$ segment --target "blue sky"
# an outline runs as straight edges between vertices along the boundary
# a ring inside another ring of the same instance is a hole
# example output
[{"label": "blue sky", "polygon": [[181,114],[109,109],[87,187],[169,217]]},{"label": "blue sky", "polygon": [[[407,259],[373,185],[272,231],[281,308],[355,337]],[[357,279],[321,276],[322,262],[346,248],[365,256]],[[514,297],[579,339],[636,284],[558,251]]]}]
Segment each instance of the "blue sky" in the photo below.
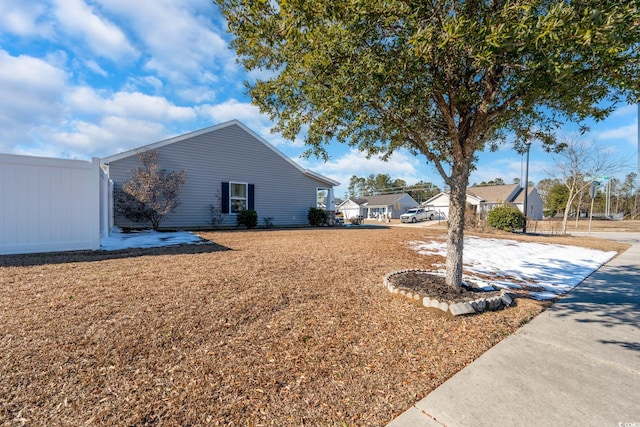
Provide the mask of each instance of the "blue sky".
[{"label": "blue sky", "polygon": [[[0,2],[0,152],[41,156],[84,159],[109,155],[233,119],[238,119],[303,166],[342,182],[335,195],[340,197],[344,194],[351,175],[364,176],[381,173],[413,183],[424,180],[442,187],[442,180],[425,158],[398,151],[387,163],[370,158],[337,143],[330,147],[331,160],[326,163],[314,158],[299,159],[304,149],[301,140],[292,142],[270,133],[271,123],[244,95],[243,81],[253,79],[236,62],[235,54],[229,47],[224,22],[212,0],[21,0]],[[629,172],[637,170],[637,106],[623,105],[605,121],[593,126],[590,133],[583,136],[610,150],[612,154],[629,159]],[[471,184],[500,177],[509,183],[522,176],[522,158],[507,146],[497,153],[481,153],[478,168],[471,177]],[[532,145],[529,178],[535,183],[548,176],[553,164],[552,157]],[[562,131],[568,138],[576,137],[571,127]]]}]

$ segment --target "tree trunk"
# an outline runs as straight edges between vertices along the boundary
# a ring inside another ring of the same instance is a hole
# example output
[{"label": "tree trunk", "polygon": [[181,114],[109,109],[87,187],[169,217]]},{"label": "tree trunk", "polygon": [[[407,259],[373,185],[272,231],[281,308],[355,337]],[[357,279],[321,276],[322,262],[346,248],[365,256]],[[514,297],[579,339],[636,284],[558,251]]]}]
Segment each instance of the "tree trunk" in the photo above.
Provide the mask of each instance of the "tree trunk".
[{"label": "tree trunk", "polygon": [[449,182],[450,188],[450,196],[448,226],[447,241],[446,272],[446,284],[454,288],[462,287],[463,255],[465,210],[466,206],[466,191],[468,183],[469,167],[465,170],[460,170],[453,174]]},{"label": "tree trunk", "polygon": [[562,234],[566,234],[568,218],[570,208],[568,205],[565,209],[563,217],[562,226]]},{"label": "tree trunk", "polygon": [[567,227],[568,217],[572,206],[575,199],[576,195],[573,188],[569,188],[569,192],[567,202],[564,213],[562,225],[562,234],[567,234]]},{"label": "tree trunk", "polygon": [[577,206],[576,215],[575,228],[577,229],[579,225],[578,222],[579,222],[580,212],[583,196],[584,192],[581,190],[579,194],[579,197]]}]

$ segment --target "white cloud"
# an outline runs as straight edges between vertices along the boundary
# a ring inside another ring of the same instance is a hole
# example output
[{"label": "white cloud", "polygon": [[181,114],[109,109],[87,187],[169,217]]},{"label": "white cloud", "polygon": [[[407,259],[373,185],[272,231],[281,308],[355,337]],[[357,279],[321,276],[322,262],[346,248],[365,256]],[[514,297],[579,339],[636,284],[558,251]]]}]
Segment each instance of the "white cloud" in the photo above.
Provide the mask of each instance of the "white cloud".
[{"label": "white cloud", "polygon": [[0,33],[5,32],[11,33],[20,36],[31,36],[35,35],[44,36],[50,35],[52,31],[51,23],[41,18],[46,11],[46,7],[41,1],[31,0],[23,0],[19,1],[12,1],[0,2]]},{"label": "white cloud", "polygon": [[11,97],[11,102],[15,102],[20,101],[16,95],[25,91],[30,92],[26,95],[31,95],[42,96],[46,100],[55,98],[62,92],[65,87],[68,75],[65,71],[52,65],[45,61],[40,59],[25,55],[13,56],[4,50],[0,50],[0,83],[3,87],[3,99]]},{"label": "white cloud", "polygon": [[598,140],[614,140],[627,142],[631,145],[637,145],[637,137],[638,127],[637,122],[597,132],[594,136]]},{"label": "white cloud", "polygon": [[176,122],[195,122],[197,115],[193,108],[176,105],[164,97],[147,95],[139,92],[119,92],[101,91],[87,86],[73,87],[69,84],[69,73],[41,59],[25,56],[14,57],[4,51],[0,50],[0,107],[0,152],[61,157],[87,158],[98,155],[108,155],[123,150],[150,143],[166,137],[172,132],[167,127]]},{"label": "white cloud", "polygon": [[259,108],[251,103],[238,101],[232,98],[215,105],[211,104],[201,105],[197,107],[198,112],[200,116],[207,118],[214,124],[220,123],[236,119],[240,121],[252,130],[267,140],[274,145],[279,145],[275,138],[270,133],[273,124],[265,114],[260,113]]},{"label": "white cloud", "polygon": [[148,75],[140,74],[142,75],[135,76],[128,78],[122,89],[124,91],[131,92],[135,92],[139,91],[144,92],[151,91],[154,93],[162,93],[165,88],[163,81],[154,75]]},{"label": "white cloud", "polygon": [[217,83],[220,77],[229,78],[226,74],[239,69],[235,64],[235,54],[228,49],[228,44],[223,35],[225,30],[216,27],[214,17],[218,15],[215,5],[207,0],[178,1],[174,0],[138,0],[134,2],[130,0],[97,0],[104,9],[118,16],[123,20],[129,23],[129,27],[149,55],[145,63],[145,69],[155,73],[179,87],[189,83],[208,84]]},{"label": "white cloud", "polygon": [[624,106],[619,108],[612,113],[611,117],[637,117],[638,111],[638,104],[628,104]]},{"label": "white cloud", "polygon": [[77,88],[70,93],[67,99],[68,107],[78,115],[112,116],[133,119],[164,121],[182,121],[196,119],[196,114],[193,108],[176,106],[163,97],[147,95],[139,92],[118,92],[114,94],[103,94],[87,86]]},{"label": "white cloud", "polygon": [[[497,158],[491,161],[486,160],[482,162],[480,167],[471,173],[469,185],[478,184],[482,182],[488,182],[497,178],[501,179],[507,184],[513,183],[513,178],[518,178],[524,180],[524,162],[521,162],[520,156],[514,155],[510,158]],[[530,166],[529,181],[533,180],[532,177],[531,168]]]},{"label": "white cloud", "polygon": [[145,95],[139,92],[134,93],[120,92],[115,94],[112,98],[106,101],[104,107],[106,112],[114,114],[121,117],[150,119],[159,121],[164,120],[172,121],[177,120],[181,121],[195,119],[196,115],[192,108],[176,106],[163,97]]},{"label": "white cloud", "polygon": [[344,170],[347,168],[354,172],[350,175],[367,176],[372,173],[377,174],[382,173],[386,173],[390,175],[394,178],[403,178],[399,175],[406,177],[418,175],[417,170],[420,162],[417,157],[413,156],[405,151],[398,151],[394,153],[388,161],[384,161],[378,157],[372,157],[367,159],[365,154],[352,148],[347,154],[334,161],[330,161],[325,164],[325,170],[334,171]]},{"label": "white cloud", "polygon": [[397,150],[386,162],[377,157],[367,159],[365,154],[355,149],[350,149],[345,155],[331,159],[327,162],[314,162],[307,159],[295,159],[300,165],[340,182],[340,186],[334,190],[337,197],[342,197],[347,190],[351,176],[366,177],[370,175],[387,174],[393,179],[403,179],[409,186],[420,181],[431,182],[442,189],[442,181],[437,174],[433,173],[433,167],[427,164],[422,157],[415,156],[405,150]]},{"label": "white cloud", "polygon": [[53,0],[54,6],[54,12],[63,32],[68,36],[86,44],[92,52],[102,57],[116,61],[139,56],[137,51],[120,28],[104,17],[99,15],[95,9],[89,6],[82,0]]},{"label": "white cloud", "polygon": [[216,98],[216,92],[209,87],[203,86],[190,86],[183,88],[176,91],[177,95],[183,100],[187,100],[191,103],[199,104],[213,102]]},{"label": "white cloud", "polygon": [[0,151],[11,152],[15,145],[24,144],[33,138],[33,126],[56,122],[63,118],[64,109],[60,102],[67,89],[68,73],[40,59],[24,55],[18,56],[12,56],[7,52],[0,50],[0,106]]},{"label": "white cloud", "polygon": [[62,69],[67,70],[69,59],[69,55],[63,50],[57,49],[59,50],[55,50],[47,52],[44,58],[42,58],[45,62],[49,63],[51,66]]},{"label": "white cloud", "polygon": [[136,92],[118,92],[113,94],[99,91],[89,87],[78,87],[71,90],[65,100],[70,120],[61,126],[51,126],[39,130],[43,142],[33,149],[38,153],[52,153],[59,155],[76,157],[105,156],[154,142],[168,136],[172,132],[168,128],[175,122],[188,122],[197,119],[193,108],[176,106],[163,97],[151,96]]},{"label": "white cloud", "polygon": [[93,60],[89,60],[85,62],[86,67],[88,68],[95,73],[104,77],[108,77],[108,73],[95,61]]},{"label": "white cloud", "polygon": [[68,125],[68,129],[52,129],[42,130],[43,139],[47,142],[25,154],[46,155],[57,157],[67,157],[88,159],[93,156],[102,157],[124,151],[164,139],[168,134],[167,129],[161,124],[157,122],[110,116],[102,118],[99,122],[90,122],[78,120],[72,122]]}]

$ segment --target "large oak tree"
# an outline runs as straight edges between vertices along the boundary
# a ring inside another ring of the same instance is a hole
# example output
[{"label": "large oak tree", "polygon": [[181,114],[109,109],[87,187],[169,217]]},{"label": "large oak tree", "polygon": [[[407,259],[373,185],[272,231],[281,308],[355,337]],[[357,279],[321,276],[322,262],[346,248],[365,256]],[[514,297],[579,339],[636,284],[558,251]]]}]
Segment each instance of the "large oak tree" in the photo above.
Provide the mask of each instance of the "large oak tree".
[{"label": "large oak tree", "polygon": [[425,156],[437,169],[451,191],[447,245],[446,283],[457,288],[462,282],[463,226],[467,184],[479,150],[495,149],[509,138],[522,150],[523,142],[536,140],[549,150],[560,148],[553,137],[555,129],[567,121],[580,122],[588,118],[603,119],[619,101],[635,102],[638,96],[640,27],[636,0],[542,1],[536,0],[216,0],[233,36],[232,43],[244,67],[262,77],[247,85],[253,101],[277,123],[275,129],[290,139],[302,134],[308,147],[307,154],[327,159],[326,145],[336,141],[349,144],[370,155],[388,156],[400,147]]}]

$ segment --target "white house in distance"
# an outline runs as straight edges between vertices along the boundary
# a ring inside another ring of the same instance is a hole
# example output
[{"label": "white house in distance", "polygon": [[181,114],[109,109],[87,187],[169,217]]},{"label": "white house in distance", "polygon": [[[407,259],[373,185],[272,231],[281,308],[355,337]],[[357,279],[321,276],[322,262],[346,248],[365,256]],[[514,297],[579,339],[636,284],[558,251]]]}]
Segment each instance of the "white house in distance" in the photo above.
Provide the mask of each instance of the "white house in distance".
[{"label": "white house in distance", "polygon": [[371,219],[380,217],[391,218],[398,218],[409,209],[419,205],[409,194],[403,193],[393,194],[369,196],[365,198],[350,198],[345,200],[336,207],[337,212],[342,212],[345,220],[358,216]]},{"label": "white house in distance", "polygon": [[366,199],[354,198],[349,198],[336,205],[336,211],[342,214],[345,220],[356,217],[367,217]]},{"label": "white house in distance", "polygon": [[[513,184],[509,185],[468,187],[466,200],[468,205],[472,206],[476,213],[482,217],[486,217],[487,213],[496,206],[506,204],[514,206],[524,213],[524,189],[518,184]],[[527,201],[528,209],[528,217],[534,219],[542,219],[543,213],[543,201],[535,187],[531,186],[528,189]],[[440,218],[444,219],[448,218],[449,210],[449,196],[448,192],[442,192],[423,203],[422,206],[430,206],[440,213]]]},{"label": "white house in distance", "polygon": [[[333,199],[333,187],[340,183],[300,166],[237,120],[233,120],[101,159],[116,189],[130,178],[132,169],[142,166],[137,155],[141,150],[153,150],[157,152],[159,166],[169,172],[186,169],[186,180],[179,196],[180,205],[163,219],[161,228],[192,229],[211,226],[211,205],[218,207],[223,216],[222,226],[235,226],[237,213],[242,208],[255,210],[259,217],[259,225],[268,220],[273,226],[300,226],[308,224],[307,215],[310,207],[316,207],[318,190],[327,190],[329,202]],[[123,227],[141,227],[122,217],[115,217],[115,225]],[[331,201],[327,208],[333,208]]]}]

